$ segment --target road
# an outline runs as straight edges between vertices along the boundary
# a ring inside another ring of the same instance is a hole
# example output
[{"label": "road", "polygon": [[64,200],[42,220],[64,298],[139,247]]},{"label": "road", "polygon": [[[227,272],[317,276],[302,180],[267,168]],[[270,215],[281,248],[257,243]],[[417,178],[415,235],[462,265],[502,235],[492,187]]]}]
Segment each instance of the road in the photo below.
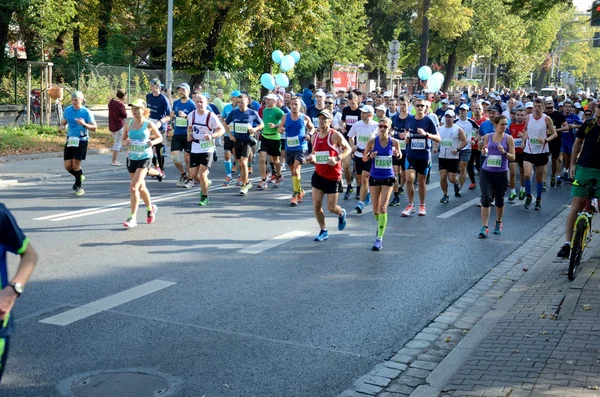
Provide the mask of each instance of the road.
[{"label": "road", "polygon": [[[108,125],[108,110],[93,110],[92,112],[97,122],[98,126],[107,127]],[[4,113],[0,113],[0,126],[5,126],[14,124],[16,116],[16,114],[14,115],[8,116]]]},{"label": "road", "polygon": [[[218,186],[223,177],[222,160],[215,164],[211,173],[214,186],[209,207],[198,207],[199,189],[186,190],[174,187],[176,171],[169,161],[166,181],[148,180],[149,189],[159,208],[155,224],[147,225],[140,209],[137,229],[125,230],[121,225],[128,215],[128,176],[124,168],[110,169],[107,155],[90,155],[84,166],[86,194],[79,198],[70,195],[72,178],[57,178],[0,188],[1,199],[12,211],[40,254],[39,266],[16,308],[17,327],[0,396],[54,396],[58,382],[91,371],[130,369],[155,371],[173,378],[176,396],[336,396],[381,361],[386,360],[493,267],[564,209],[570,193],[567,187],[550,189],[543,201],[543,211],[524,210],[521,202],[507,207],[503,235],[479,240],[480,212],[475,203],[478,193],[466,191],[463,198],[452,198],[450,204],[439,204],[441,194],[437,172],[429,185],[427,217],[400,218],[407,196],[402,196],[402,207],[391,208],[382,252],[371,252],[376,227],[370,205],[361,216],[352,209],[357,202],[339,200],[349,213],[347,230],[337,232],[335,217],[327,216],[330,240],[320,243],[311,241],[318,229],[309,199],[294,209],[288,206],[292,181],[288,176],[281,188],[264,191],[251,190],[247,197],[238,196],[238,188]],[[60,158],[0,164],[0,176],[11,177],[60,174]],[[133,288],[147,288],[146,293],[133,292],[130,301],[117,294]],[[302,183],[308,185],[312,171],[306,167]],[[103,305],[91,303],[103,299]]]}]

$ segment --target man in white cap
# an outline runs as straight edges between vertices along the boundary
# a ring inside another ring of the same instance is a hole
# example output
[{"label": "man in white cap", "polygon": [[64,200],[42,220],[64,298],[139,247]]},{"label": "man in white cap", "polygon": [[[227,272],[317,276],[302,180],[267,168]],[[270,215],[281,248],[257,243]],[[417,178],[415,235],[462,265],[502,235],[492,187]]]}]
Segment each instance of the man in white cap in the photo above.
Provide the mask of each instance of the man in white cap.
[{"label": "man in white cap", "polygon": [[378,129],[378,123],[373,120],[374,109],[370,105],[366,105],[361,108],[361,120],[355,123],[351,128],[348,134],[348,140],[351,146],[354,157],[355,173],[357,184],[356,198],[360,200],[355,209],[360,214],[363,210],[365,205],[369,205],[371,202],[368,183],[371,169],[371,158],[366,162],[363,161],[363,153],[369,140],[377,135]]},{"label": "man in white cap", "polygon": [[528,116],[532,114],[533,114],[534,106],[533,102],[527,102],[525,105],[526,115]]},{"label": "man in white cap", "polygon": [[381,118],[385,117],[385,116],[387,109],[385,105],[379,105],[374,109],[376,112],[376,114],[374,118],[373,119],[374,122],[378,122]]},{"label": "man in white cap", "polygon": [[266,96],[266,106],[263,110],[263,114],[262,119],[264,123],[264,128],[260,136],[259,165],[261,177],[261,181],[258,185],[258,189],[267,189],[267,154],[269,157],[269,162],[274,164],[275,172],[275,179],[273,183],[273,187],[279,187],[282,181],[280,155],[281,157],[281,136],[278,130],[278,127],[285,113],[280,108],[276,106],[277,95],[271,93]]},{"label": "man in white cap", "polygon": [[439,129],[440,142],[435,142],[433,150],[435,153],[439,152],[439,161],[440,185],[443,193],[443,197],[439,202],[444,203],[449,203],[448,186],[448,178],[454,186],[454,191],[458,193],[459,189],[456,177],[458,172],[460,151],[469,144],[463,129],[454,123],[455,113],[453,110],[447,110],[444,117],[444,124]]},{"label": "man in white cap", "polygon": [[[170,114],[171,119],[175,119],[175,125],[171,142],[171,157],[174,164],[181,175],[176,185],[180,187],[190,188],[195,186],[191,176],[188,177],[191,144],[188,141],[188,116],[192,111],[196,110],[196,104],[189,98],[190,92],[190,86],[186,83],[182,83],[177,87],[179,98],[173,102],[172,112]],[[182,165],[180,157],[181,152],[184,152],[184,165]]]}]

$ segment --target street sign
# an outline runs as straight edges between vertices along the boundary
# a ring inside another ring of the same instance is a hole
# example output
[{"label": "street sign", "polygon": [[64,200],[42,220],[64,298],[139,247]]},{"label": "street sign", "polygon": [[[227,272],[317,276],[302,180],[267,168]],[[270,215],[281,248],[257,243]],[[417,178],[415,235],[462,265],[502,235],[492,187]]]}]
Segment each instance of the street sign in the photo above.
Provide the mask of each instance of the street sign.
[{"label": "street sign", "polygon": [[389,60],[387,64],[387,69],[391,71],[393,71],[397,69],[398,68],[398,64],[397,60]]},{"label": "street sign", "polygon": [[400,42],[397,40],[392,40],[389,44],[389,48],[390,52],[395,53],[397,53],[399,50],[400,46]]}]

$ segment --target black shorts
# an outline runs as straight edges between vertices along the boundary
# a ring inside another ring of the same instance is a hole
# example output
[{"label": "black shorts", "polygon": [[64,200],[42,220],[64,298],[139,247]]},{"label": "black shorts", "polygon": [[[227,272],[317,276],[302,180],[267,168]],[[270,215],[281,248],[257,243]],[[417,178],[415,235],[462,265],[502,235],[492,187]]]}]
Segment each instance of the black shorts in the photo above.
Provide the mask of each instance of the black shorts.
[{"label": "black shorts", "polygon": [[372,177],[369,177],[369,185],[372,186],[389,186],[389,187],[393,186],[396,180],[394,177],[382,179],[376,179]]},{"label": "black shorts", "polygon": [[524,162],[528,162],[534,165],[536,167],[546,166],[549,160],[548,155],[548,153],[532,154],[524,152],[523,155],[523,160]]},{"label": "black shorts", "polygon": [[457,173],[458,171],[459,159],[455,159],[439,158],[438,160],[439,166],[439,170],[445,170],[450,173]]},{"label": "black shorts", "polygon": [[171,149],[170,147],[171,152],[176,151],[185,151],[189,153],[191,148],[191,142],[188,142],[187,137],[187,135],[173,135],[171,141]]},{"label": "black shorts", "polygon": [[269,139],[261,135],[260,140],[260,152],[266,152],[270,156],[275,157],[279,157],[281,154],[281,140],[277,140]]},{"label": "black shorts", "polygon": [[134,160],[127,158],[127,168],[129,173],[135,173],[137,169],[140,169],[149,168],[151,163],[151,159],[149,157],[148,159]]},{"label": "black shorts", "polygon": [[189,164],[190,168],[194,168],[203,165],[209,169],[211,168],[213,160],[213,154],[212,152],[210,153],[191,153],[190,156],[190,162]]},{"label": "black shorts", "polygon": [[406,169],[406,150],[402,150],[401,152],[402,154],[402,158],[399,158],[395,156],[392,156],[392,162],[393,166],[397,166],[401,167],[402,171]]},{"label": "black shorts", "polygon": [[311,179],[311,186],[316,189],[323,191],[326,194],[335,194],[339,192],[342,187],[342,183],[341,179],[336,181],[327,179],[314,172]]},{"label": "black shorts", "polygon": [[409,157],[407,157],[407,161],[408,165],[406,169],[413,170],[418,174],[424,175],[424,177],[428,173],[430,166],[430,160],[428,159],[417,159]]},{"label": "black shorts", "polygon": [[291,166],[292,165],[297,161],[301,164],[304,164],[305,160],[307,156],[307,151],[303,150],[298,150],[300,151],[286,151],[285,154],[286,159],[286,163]]},{"label": "black shorts", "polygon": [[234,146],[235,156],[236,159],[240,159],[243,157],[248,158],[250,155],[252,151],[251,142],[248,141],[244,142],[236,141]]},{"label": "black shorts", "polygon": [[515,153],[515,161],[510,161],[510,163],[516,163],[521,167],[523,167],[523,161],[524,153],[522,152],[518,153]]},{"label": "black shorts", "polygon": [[363,170],[365,172],[370,172],[371,171],[372,159],[369,158],[369,160],[365,162],[363,162],[362,155],[361,151],[360,153],[358,150],[354,156],[355,172],[355,174],[358,175],[362,174]]},{"label": "black shorts", "polygon": [[562,145],[562,141],[560,135],[559,138],[553,140],[549,142],[548,143],[548,147],[553,158],[558,158],[560,154]]},{"label": "black shorts", "polygon": [[79,147],[67,147],[67,144],[65,144],[64,151],[64,161],[73,159],[78,160],[85,160],[87,152],[88,141],[79,141]]},{"label": "black shorts", "polygon": [[234,143],[228,136],[224,136],[223,143],[223,147],[224,151],[228,151],[233,152],[234,148]]},{"label": "black shorts", "polygon": [[286,139],[282,139],[280,140],[281,144],[281,151],[283,152],[285,151]]}]

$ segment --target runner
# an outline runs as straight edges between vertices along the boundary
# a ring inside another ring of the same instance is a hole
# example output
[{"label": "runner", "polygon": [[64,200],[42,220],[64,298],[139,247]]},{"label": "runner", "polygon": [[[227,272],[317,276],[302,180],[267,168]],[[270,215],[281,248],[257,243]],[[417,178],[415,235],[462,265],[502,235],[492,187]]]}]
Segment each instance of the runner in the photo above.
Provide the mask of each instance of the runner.
[{"label": "runner", "polygon": [[224,134],[224,129],[217,115],[208,110],[208,99],[203,95],[197,95],[195,98],[195,109],[191,113],[187,115],[187,139],[191,144],[191,151],[189,163],[190,171],[190,177],[200,183],[201,191],[199,206],[205,206],[209,204],[208,189],[212,183],[209,181],[208,176],[213,160],[213,156],[215,149],[215,140]]},{"label": "runner", "polygon": [[444,119],[444,125],[439,128],[440,143],[434,143],[434,153],[439,152],[439,161],[440,185],[443,193],[443,197],[439,202],[444,203],[449,203],[448,186],[448,179],[453,184],[455,195],[460,198],[460,189],[456,177],[458,171],[459,161],[459,153],[465,146],[469,145],[464,130],[454,123],[455,113],[451,110],[447,110]]},{"label": "runner", "polygon": [[[232,162],[231,155],[234,149],[234,143],[226,133],[223,137],[224,161],[225,172],[226,176],[222,186],[229,186],[233,181],[232,172],[237,172],[235,165],[235,157]],[[233,109],[237,108],[237,104],[238,98],[241,94],[238,90],[231,92],[230,97],[231,103],[224,106],[224,109],[222,113],[222,116],[225,120],[229,114]],[[230,125],[230,130],[232,127]]]},{"label": "runner", "polygon": [[[475,171],[480,172],[481,166],[481,153],[479,149],[479,129],[478,127],[476,136],[471,138],[471,155],[469,162],[467,166],[467,170],[469,177],[471,183],[468,190],[475,190],[477,186],[475,178]],[[489,120],[483,114],[483,109],[481,103],[475,103],[471,105],[473,116],[472,118],[479,127],[486,121]]]},{"label": "runner", "polygon": [[312,190],[313,208],[316,219],[320,227],[320,231],[313,241],[322,242],[330,237],[326,228],[325,215],[322,207],[324,195],[327,194],[327,209],[338,216],[338,230],[343,230],[346,226],[346,211],[337,204],[339,192],[341,188],[342,160],[351,154],[350,146],[341,133],[330,128],[333,117],[329,111],[323,109],[318,119],[319,125],[318,132],[313,138],[313,152],[307,157],[306,161],[316,166],[311,180]]},{"label": "runner", "polygon": [[365,164],[371,163],[369,182],[369,188],[373,201],[373,211],[377,225],[377,236],[374,244],[371,250],[378,251],[382,250],[382,242],[387,224],[387,208],[395,180],[393,168],[392,157],[402,157],[398,141],[394,140],[390,135],[391,120],[385,116],[378,121],[378,135],[368,141],[362,159]]},{"label": "runner", "polygon": [[287,164],[290,168],[292,176],[293,194],[290,203],[291,206],[295,206],[303,200],[305,193],[301,186],[301,168],[306,159],[308,151],[308,139],[312,134],[314,128],[310,118],[307,115],[300,113],[300,98],[295,97],[290,100],[291,113],[284,115],[279,126],[279,132],[286,131],[286,148],[285,152]]},{"label": "runner", "polygon": [[403,188],[406,180],[406,141],[406,122],[408,118],[413,116],[409,115],[408,108],[408,98],[402,95],[400,96],[398,101],[399,111],[398,115],[392,117],[393,138],[398,140],[402,156],[392,158],[395,176],[396,180],[394,186],[394,197],[391,202],[390,205],[395,207],[400,205],[400,200],[399,195],[405,193]]},{"label": "runner", "polygon": [[484,154],[487,156],[482,168],[480,176],[480,184],[482,196],[482,204],[481,211],[482,227],[479,234],[479,238],[485,238],[489,236],[489,229],[488,225],[490,213],[490,206],[494,198],[495,202],[497,219],[495,223],[494,234],[502,234],[502,220],[504,209],[504,195],[506,191],[508,183],[508,161],[515,161],[515,157],[514,142],[512,136],[505,133],[508,122],[505,116],[501,115],[495,117],[493,121],[495,126],[495,130],[493,134],[488,134],[484,136]]},{"label": "runner", "polygon": [[84,98],[83,93],[79,91],[74,91],[71,96],[73,104],[65,109],[61,123],[60,129],[64,131],[67,127],[67,140],[64,150],[64,166],[67,171],[75,177],[75,182],[73,185],[74,195],[79,196],[83,195],[85,192],[81,184],[85,178],[81,166],[81,162],[86,159],[89,135],[89,131],[96,132],[97,126],[93,115],[83,104]]},{"label": "runner", "polygon": [[515,150],[515,160],[509,162],[509,173],[510,187],[511,191],[508,200],[509,202],[513,202],[517,198],[516,189],[516,176],[517,166],[519,167],[520,183],[520,191],[518,196],[519,200],[524,200],[525,196],[525,188],[523,154],[522,141],[523,143],[523,134],[525,127],[525,108],[516,108],[516,117],[515,122],[509,125],[509,130],[514,142]]},{"label": "runner", "polygon": [[436,142],[440,142],[440,138],[437,132],[437,128],[431,119],[424,114],[425,104],[423,99],[419,98],[414,98],[414,105],[416,113],[414,117],[408,118],[406,123],[407,135],[406,141],[407,149],[407,157],[408,165],[406,173],[406,188],[408,199],[408,205],[402,213],[403,218],[409,216],[415,212],[414,203],[414,186],[415,174],[418,174],[418,181],[420,205],[418,215],[421,216],[426,216],[425,196],[426,196],[426,179],[431,163],[431,141]]},{"label": "runner", "polygon": [[151,92],[145,96],[147,105],[150,110],[150,116],[149,121],[155,124],[163,137],[163,141],[154,148],[154,155],[152,162],[163,178],[165,177],[164,166],[164,159],[163,148],[166,141],[167,122],[171,120],[170,116],[171,112],[171,107],[169,101],[165,95],[161,93],[161,89],[162,85],[159,79],[156,78],[150,81],[150,86]]},{"label": "runner", "polygon": [[[4,204],[0,203],[0,384],[6,365],[11,337],[14,331],[14,317],[11,312],[16,300],[23,293],[25,285],[32,274],[38,260],[38,256],[32,245],[19,227],[14,217]],[[20,256],[20,261],[14,277],[9,281],[7,261],[7,252],[11,252]]]},{"label": "runner", "polygon": [[[580,127],[582,123],[578,116],[573,112],[574,108],[570,102],[565,102],[564,106],[565,118],[570,129],[562,135],[561,159],[563,164],[563,174],[566,178],[569,175],[568,170],[571,163],[571,154],[578,128]],[[592,113],[589,109],[584,112],[590,116]],[[557,180],[557,184],[561,181]]]},{"label": "runner", "polygon": [[[248,173],[248,162],[252,149],[256,142],[254,135],[260,131],[264,126],[263,122],[256,111],[248,108],[248,96],[241,94],[238,98],[238,108],[231,111],[226,119],[225,129],[230,138],[234,143],[235,156],[239,165],[241,182],[240,195],[246,195],[252,186],[251,182],[249,182]],[[233,123],[233,134],[228,126]]]},{"label": "runner", "polygon": [[[464,131],[468,144],[463,147],[459,153],[459,169],[458,190],[455,189],[455,197],[462,197],[460,192],[465,182],[466,182],[468,166],[472,155],[472,144],[477,138],[479,126],[475,121],[467,117],[469,109],[468,104],[462,104],[459,108],[459,117],[453,122],[457,125]],[[475,180],[473,171],[473,177],[472,184]]]},{"label": "runner", "polygon": [[148,174],[151,162],[153,146],[160,144],[163,138],[156,125],[148,120],[150,113],[145,101],[138,99],[129,104],[132,110],[133,118],[125,127],[123,137],[123,141],[128,149],[127,168],[130,174],[131,179],[130,188],[130,207],[131,211],[130,215],[123,225],[127,228],[132,228],[137,226],[136,214],[139,206],[140,196],[146,205],[147,217],[147,224],[154,223],[157,206],[152,204],[150,194],[146,186],[144,177]]},{"label": "runner", "polygon": [[[359,99],[357,95],[353,93],[349,93],[347,98],[348,106],[342,109],[341,130],[346,141],[348,141],[348,134],[353,124],[359,121],[361,118],[362,113],[359,107]],[[347,183],[346,191],[344,196],[344,200],[348,200],[353,190],[352,184],[351,161],[351,156],[343,157],[343,167],[344,177]]]},{"label": "runner", "polygon": [[353,124],[348,134],[349,142],[352,148],[354,155],[355,172],[357,184],[356,197],[359,201],[355,208],[358,214],[362,213],[364,206],[371,204],[371,197],[369,191],[368,184],[371,166],[371,160],[367,158],[366,162],[363,161],[364,155],[364,150],[368,141],[377,135],[378,123],[373,121],[373,116],[374,110],[370,105],[366,105],[361,108],[361,120]]},{"label": "runner", "polygon": [[556,111],[554,107],[554,100],[550,97],[545,98],[545,113],[552,119],[557,136],[556,138],[549,142],[548,146],[551,154],[551,177],[550,186],[555,188],[557,181],[560,186],[560,155],[562,144],[562,138],[563,132],[569,132],[569,126],[564,115],[560,112]]},{"label": "runner", "polygon": [[[171,141],[171,157],[175,166],[180,173],[180,177],[177,183],[177,187],[190,188],[194,186],[193,178],[186,173],[190,167],[190,153],[189,155],[190,146],[187,138],[188,134],[188,115],[197,108],[194,102],[189,97],[190,91],[190,87],[187,83],[183,83],[178,86],[179,99],[175,100],[173,104],[173,109],[169,116],[176,121],[173,135]],[[185,170],[180,160],[180,152],[184,151]],[[199,92],[195,92],[195,101],[204,96]]]},{"label": "runner", "polygon": [[127,117],[127,112],[124,104],[125,92],[120,89],[116,92],[116,96],[109,101],[108,106],[108,116],[109,130],[113,138],[112,158],[111,163],[112,166],[122,166],[122,163],[118,161],[118,154],[121,148],[121,144],[124,125]]},{"label": "runner", "polygon": [[541,202],[543,187],[543,181],[548,161],[548,157],[549,151],[548,142],[557,137],[553,123],[550,117],[543,113],[543,101],[537,97],[534,101],[534,110],[532,114],[527,117],[526,122],[525,131],[523,135],[524,153],[523,157],[524,165],[526,198],[524,207],[528,210],[531,206],[532,201],[531,188],[531,180],[533,169],[535,166],[537,193],[535,210],[541,210]]},{"label": "runner", "polygon": [[269,162],[274,165],[275,171],[272,175],[274,179],[274,187],[279,187],[282,181],[280,156],[281,154],[281,138],[278,127],[285,113],[279,107],[275,106],[277,99],[276,94],[268,94],[266,97],[266,106],[263,110],[263,120],[265,127],[260,137],[259,162],[259,166],[261,177],[261,181],[258,185],[258,189],[267,189],[267,154],[269,157]]}]

